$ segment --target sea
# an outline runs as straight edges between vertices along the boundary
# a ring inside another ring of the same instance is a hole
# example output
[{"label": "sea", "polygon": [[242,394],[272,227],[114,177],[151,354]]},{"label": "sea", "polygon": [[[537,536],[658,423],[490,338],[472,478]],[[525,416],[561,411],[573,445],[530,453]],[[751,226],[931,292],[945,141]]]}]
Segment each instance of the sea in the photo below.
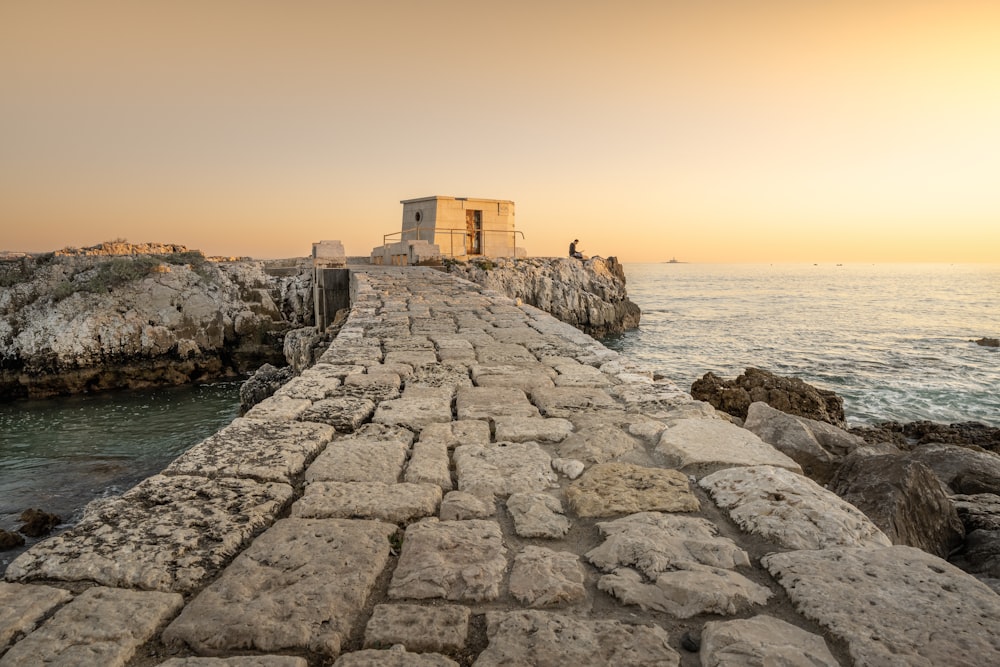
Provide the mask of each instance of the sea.
[{"label": "sea", "polygon": [[[853,425],[926,419],[946,423],[974,421],[1000,427],[1000,349],[976,345],[973,339],[1000,337],[1000,264],[705,264],[671,263],[625,264],[628,296],[642,308],[640,327],[603,343],[687,389],[708,371],[729,379],[754,366],[834,391],[844,398],[847,421]],[[238,414],[238,380],[211,384],[142,391],[126,391],[0,404],[0,529],[15,530],[19,513],[30,506],[61,515],[66,526],[78,520],[89,500],[120,493],[165,466],[175,457],[231,421]],[[19,551],[0,552],[0,574]]]},{"label": "sea", "polygon": [[673,380],[686,391],[708,371],[731,380],[751,366],[795,378],[843,396],[846,420],[853,426],[892,420],[903,422],[926,420],[947,423],[974,421],[1000,427],[1000,349],[974,344],[975,339],[1000,337],[1000,264],[709,264],[666,262],[624,265],[629,298],[643,309],[639,328],[605,341],[606,345]]}]

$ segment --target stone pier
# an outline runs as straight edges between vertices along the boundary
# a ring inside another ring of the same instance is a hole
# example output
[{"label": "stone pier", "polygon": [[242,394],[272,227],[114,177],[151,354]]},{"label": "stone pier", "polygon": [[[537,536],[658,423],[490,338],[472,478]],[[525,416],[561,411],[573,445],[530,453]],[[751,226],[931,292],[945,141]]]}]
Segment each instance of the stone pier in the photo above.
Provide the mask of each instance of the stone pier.
[{"label": "stone pier", "polygon": [[32,548],[12,563],[0,588],[0,666],[61,665],[208,667],[587,665],[1000,665],[1000,595],[943,560],[910,547],[894,546],[861,512],[801,474],[799,464],[677,388],[546,313],[429,268],[351,270],[351,316],[320,361],[265,401],[124,495],[92,503],[77,526]]}]

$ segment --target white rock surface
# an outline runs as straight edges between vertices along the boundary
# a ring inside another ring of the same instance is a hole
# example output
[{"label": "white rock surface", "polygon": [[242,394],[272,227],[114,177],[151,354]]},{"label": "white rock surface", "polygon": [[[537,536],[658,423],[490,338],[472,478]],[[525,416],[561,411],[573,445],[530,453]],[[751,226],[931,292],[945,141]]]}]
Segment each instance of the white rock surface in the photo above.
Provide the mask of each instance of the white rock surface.
[{"label": "white rock surface", "polygon": [[521,537],[560,538],[567,534],[572,523],[565,517],[561,502],[555,497],[547,493],[541,492],[533,493],[514,493],[507,498],[506,505],[514,523],[516,533]]},{"label": "white rock surface", "polygon": [[549,488],[557,482],[557,477],[551,469],[551,456],[535,443],[496,443],[487,445],[461,445],[454,450],[454,458],[459,490],[470,492],[487,500],[495,496],[504,497],[512,493],[539,491]]},{"label": "white rock surface", "polygon": [[706,623],[701,635],[701,663],[703,667],[746,667],[750,665],[766,665],[776,667],[839,667],[840,663],[833,656],[821,636],[811,633],[772,616],[762,614],[750,618],[725,621],[710,621]]},{"label": "white rock surface", "polygon": [[568,420],[556,418],[526,417],[498,417],[494,419],[496,436],[497,441],[518,442],[559,443],[573,433],[573,424]]},{"label": "white rock surface", "polygon": [[509,586],[511,595],[524,605],[535,608],[564,603],[572,603],[582,601],[586,596],[584,585],[585,573],[579,558],[576,554],[566,551],[559,551],[528,545],[515,558],[511,572]]},{"label": "white rock surface", "polygon": [[49,586],[0,582],[0,655],[17,636],[29,634],[57,606],[66,602],[73,597],[69,591]]},{"label": "white rock surface", "polygon": [[376,519],[398,524],[437,514],[442,496],[441,488],[437,485],[404,483],[390,484],[379,482],[314,482],[307,485],[305,493],[292,507],[291,516],[302,518],[344,518]]},{"label": "white rock surface", "polygon": [[769,465],[785,468],[798,473],[803,472],[799,464],[763,441],[753,433],[722,420],[704,419],[681,419],[676,421],[662,433],[656,452],[661,455],[669,466],[700,478],[718,470],[738,466]]}]

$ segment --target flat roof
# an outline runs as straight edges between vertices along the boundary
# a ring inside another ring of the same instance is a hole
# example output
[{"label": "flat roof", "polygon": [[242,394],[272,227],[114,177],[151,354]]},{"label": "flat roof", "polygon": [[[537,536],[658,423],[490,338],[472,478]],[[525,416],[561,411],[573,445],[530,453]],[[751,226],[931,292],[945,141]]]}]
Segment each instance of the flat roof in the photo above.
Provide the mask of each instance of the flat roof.
[{"label": "flat roof", "polygon": [[406,204],[425,201],[438,200],[472,201],[480,202],[503,203],[515,203],[511,200],[506,200],[483,198],[462,197],[440,196],[428,196],[424,197],[409,199],[400,201],[401,204]]}]

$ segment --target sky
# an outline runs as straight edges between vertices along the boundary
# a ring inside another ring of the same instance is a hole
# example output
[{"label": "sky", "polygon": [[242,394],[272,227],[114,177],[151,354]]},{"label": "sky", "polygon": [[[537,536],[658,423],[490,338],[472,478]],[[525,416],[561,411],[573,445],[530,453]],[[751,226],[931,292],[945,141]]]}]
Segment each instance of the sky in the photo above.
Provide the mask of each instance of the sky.
[{"label": "sky", "polygon": [[350,255],[364,255],[401,227],[401,200],[432,195],[511,199],[530,255],[563,255],[573,237],[587,254],[613,255],[624,261],[759,262],[1000,262],[1000,1],[861,0],[565,1],[212,0],[130,1],[0,0],[0,249],[39,252],[115,239],[183,244],[211,255],[247,255],[261,258],[307,256],[316,240],[339,239]]}]

